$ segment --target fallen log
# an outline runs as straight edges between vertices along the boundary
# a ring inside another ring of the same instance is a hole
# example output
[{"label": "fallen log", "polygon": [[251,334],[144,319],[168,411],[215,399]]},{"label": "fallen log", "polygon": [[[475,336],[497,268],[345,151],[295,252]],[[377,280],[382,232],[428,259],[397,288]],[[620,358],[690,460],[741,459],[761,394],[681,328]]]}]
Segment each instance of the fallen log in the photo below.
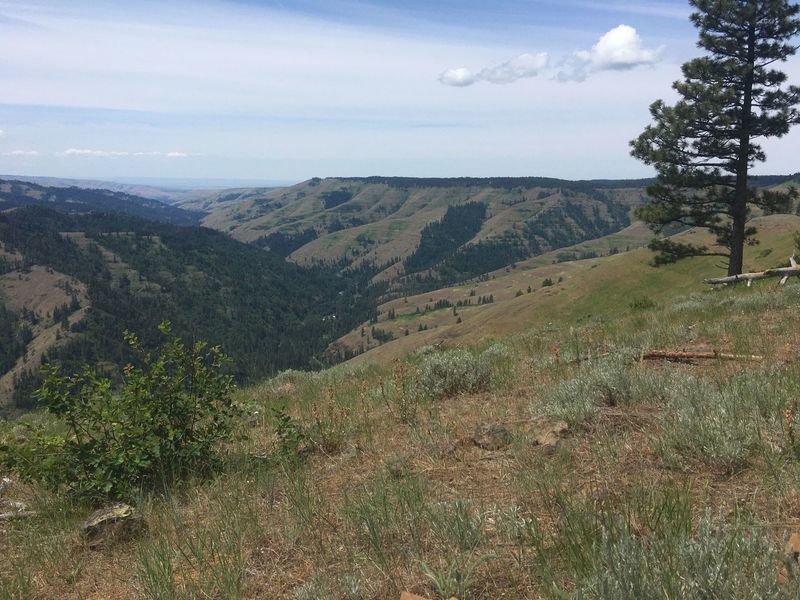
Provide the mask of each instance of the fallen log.
[{"label": "fallen log", "polygon": [[26,519],[35,516],[36,512],[29,510],[27,505],[23,502],[13,501],[5,501],[0,504],[0,509],[4,509],[6,512],[0,512],[0,522],[12,521],[13,520]]},{"label": "fallen log", "polygon": [[705,279],[704,283],[711,285],[724,285],[733,284],[746,281],[749,288],[753,281],[777,277],[781,277],[780,285],[784,285],[788,281],[789,277],[800,276],[800,267],[797,263],[794,254],[790,259],[791,266],[766,270],[767,271],[740,274],[726,277]]},{"label": "fallen log", "polygon": [[742,355],[713,351],[678,351],[654,350],[642,354],[642,360],[667,360],[682,361],[702,359],[715,360],[741,360],[760,361],[764,360],[764,356],[754,355]]},{"label": "fallen log", "polygon": [[37,513],[34,511],[13,511],[9,512],[0,513],[0,522],[6,522],[16,520],[22,520],[30,518],[36,516]]}]

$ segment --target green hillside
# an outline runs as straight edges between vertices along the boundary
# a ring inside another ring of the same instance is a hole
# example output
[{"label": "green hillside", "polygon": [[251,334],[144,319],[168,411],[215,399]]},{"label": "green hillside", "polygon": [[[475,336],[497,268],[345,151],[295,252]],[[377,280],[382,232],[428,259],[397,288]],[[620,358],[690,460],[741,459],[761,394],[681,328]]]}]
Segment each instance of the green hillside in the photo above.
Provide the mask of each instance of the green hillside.
[{"label": "green hillside", "polygon": [[[628,212],[642,201],[645,181],[593,182],[574,182],[541,178],[451,179],[367,178],[314,179],[290,188],[275,191],[239,190],[218,195],[203,224],[228,232],[235,237],[281,253],[301,264],[328,263],[343,266],[370,264],[383,268],[403,261],[417,250],[426,227],[447,217],[448,210],[467,204],[481,204],[484,209],[467,230],[470,235],[458,238],[458,244],[426,259],[426,268],[447,260],[468,260],[477,253],[483,256],[499,250],[512,259],[522,258],[617,231],[629,224]],[[466,246],[484,244],[479,251],[461,257],[458,252],[467,253]]]},{"label": "green hillside", "polygon": [[[395,292],[425,291],[462,281],[531,257],[614,234],[631,225],[631,212],[644,201],[649,180],[621,180],[571,181],[548,178],[466,178],[444,179],[369,177],[313,179],[289,188],[276,190],[260,189],[227,190],[208,197],[201,206],[209,212],[203,224],[282,255],[299,264],[327,264],[345,271],[354,267],[372,269],[376,281],[388,281]],[[756,187],[775,186],[791,180],[792,176],[771,176],[752,179]]]},{"label": "green hillside", "polygon": [[[346,357],[364,352],[358,361],[385,361],[394,359],[424,345],[442,343],[474,343],[511,333],[525,327],[543,326],[552,321],[584,325],[606,321],[626,312],[634,302],[659,305],[677,294],[708,291],[702,279],[723,274],[715,257],[689,259],[677,264],[656,268],[650,265],[653,255],[646,247],[608,255],[608,247],[640,247],[652,234],[641,224],[636,224],[621,233],[524,261],[472,281],[386,302],[379,307],[380,317],[363,323],[330,347],[331,355]],[[758,227],[760,243],[746,250],[746,270],[757,270],[786,264],[795,244],[794,236],[800,231],[800,216],[781,214],[757,218],[752,223]],[[706,232],[691,230],[676,237],[707,245],[712,240]],[[583,260],[560,260],[579,256],[594,256]]]}]

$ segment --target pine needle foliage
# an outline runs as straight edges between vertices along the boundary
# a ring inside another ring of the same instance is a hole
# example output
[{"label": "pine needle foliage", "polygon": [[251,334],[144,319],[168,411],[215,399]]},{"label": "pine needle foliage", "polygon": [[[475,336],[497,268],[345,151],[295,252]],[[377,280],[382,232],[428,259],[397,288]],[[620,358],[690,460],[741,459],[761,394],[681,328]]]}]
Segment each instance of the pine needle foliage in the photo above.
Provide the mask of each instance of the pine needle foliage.
[{"label": "pine needle foliage", "polygon": [[674,225],[705,228],[715,235],[719,250],[657,238],[650,245],[658,254],[653,262],[658,266],[692,256],[705,255],[722,256],[727,262],[729,276],[742,273],[744,245],[753,241],[757,230],[749,224],[753,206],[771,213],[790,206],[797,192],[757,191],[749,186],[748,175],[754,163],[766,161],[766,155],[758,140],[784,136],[799,120],[800,87],[786,85],[787,75],[773,66],[788,59],[798,48],[791,42],[800,32],[800,6],[785,0],[689,0],[695,10],[690,19],[699,32],[698,46],[707,53],[682,65],[683,79],[672,84],[681,99],[672,107],[659,100],[649,107],[653,121],[638,138],[632,141],[632,155],[657,169],[657,181],[648,191],[652,200],[638,211],[638,216],[659,233]]}]

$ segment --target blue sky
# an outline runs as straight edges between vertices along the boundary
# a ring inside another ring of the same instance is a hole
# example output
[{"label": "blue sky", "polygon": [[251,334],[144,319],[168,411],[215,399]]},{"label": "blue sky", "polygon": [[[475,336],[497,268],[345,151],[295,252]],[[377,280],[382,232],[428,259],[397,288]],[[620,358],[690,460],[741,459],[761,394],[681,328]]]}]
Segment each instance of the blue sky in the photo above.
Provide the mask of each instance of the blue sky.
[{"label": "blue sky", "polygon": [[[628,156],[627,142],[649,122],[648,105],[657,98],[673,99],[670,83],[680,76],[679,64],[697,53],[688,4],[681,0],[403,0],[319,0],[95,1],[0,0],[0,173],[101,178],[215,178],[297,181],[314,176],[363,175],[451,176],[536,175],[575,178],[648,176],[649,169]],[[766,145],[770,160],[759,172],[796,172],[800,133]],[[784,66],[796,83],[800,78],[800,66],[795,58]]]}]

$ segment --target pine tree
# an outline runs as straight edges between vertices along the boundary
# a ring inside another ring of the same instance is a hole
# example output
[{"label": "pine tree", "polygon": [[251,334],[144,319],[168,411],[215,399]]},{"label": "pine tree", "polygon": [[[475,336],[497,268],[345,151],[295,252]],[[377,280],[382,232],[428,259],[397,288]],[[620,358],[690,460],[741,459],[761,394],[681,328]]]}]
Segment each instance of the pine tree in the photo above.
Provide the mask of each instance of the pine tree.
[{"label": "pine tree", "polygon": [[672,85],[682,98],[672,107],[658,100],[649,108],[654,121],[631,145],[633,156],[656,168],[657,182],[648,190],[651,200],[637,214],[659,234],[671,224],[708,228],[724,251],[657,238],[650,247],[659,253],[654,261],[656,265],[674,262],[684,257],[703,255],[724,256],[728,261],[728,275],[742,273],[744,246],[757,232],[749,223],[752,206],[774,210],[789,203],[796,193],[758,192],[750,187],[748,175],[753,163],[766,161],[766,155],[757,140],[785,135],[800,119],[796,106],[800,103],[800,87],[784,86],[787,76],[771,66],[795,54],[796,48],[789,41],[800,32],[800,6],[781,0],[689,0],[695,10],[690,19],[699,31],[698,46],[708,54],[683,64],[683,80]]}]

